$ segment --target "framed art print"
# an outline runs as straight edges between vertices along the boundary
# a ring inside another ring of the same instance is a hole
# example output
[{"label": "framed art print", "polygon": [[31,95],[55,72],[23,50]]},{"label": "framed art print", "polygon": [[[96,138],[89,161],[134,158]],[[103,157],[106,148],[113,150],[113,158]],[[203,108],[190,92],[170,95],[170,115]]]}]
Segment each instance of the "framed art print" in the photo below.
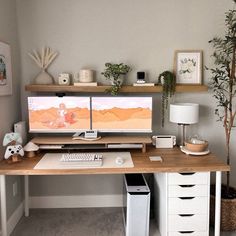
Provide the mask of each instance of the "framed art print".
[{"label": "framed art print", "polygon": [[12,76],[11,59],[10,46],[7,44],[3,42],[0,42],[0,96],[9,95],[13,94],[12,93]]},{"label": "framed art print", "polygon": [[202,84],[202,51],[200,50],[179,50],[175,52],[174,70],[176,75],[176,83],[181,84]]}]

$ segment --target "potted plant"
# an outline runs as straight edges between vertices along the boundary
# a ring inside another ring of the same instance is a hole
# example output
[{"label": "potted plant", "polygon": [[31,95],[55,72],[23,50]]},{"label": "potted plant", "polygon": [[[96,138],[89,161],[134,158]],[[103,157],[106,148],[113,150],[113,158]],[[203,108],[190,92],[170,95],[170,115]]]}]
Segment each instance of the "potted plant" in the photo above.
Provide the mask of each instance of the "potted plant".
[{"label": "potted plant", "polygon": [[[214,50],[215,50],[212,56],[214,60],[215,68],[208,69],[211,71],[211,75],[210,84],[213,91],[213,95],[216,100],[216,106],[215,113],[218,117],[218,121],[221,121],[223,125],[225,133],[226,148],[226,152],[227,164],[230,165],[230,142],[232,133],[232,129],[235,125],[236,109],[236,79],[235,75],[236,69],[236,10],[229,10],[226,14],[225,22],[226,28],[226,32],[224,37],[215,37],[208,42],[213,45]],[[230,187],[230,174],[231,173],[227,172],[227,179],[226,186],[222,185],[222,201],[221,199],[222,206],[221,215],[222,219],[221,224],[222,230],[236,230],[236,189]]]},{"label": "potted plant", "polygon": [[112,85],[112,87],[106,91],[110,93],[112,94],[110,95],[117,95],[120,88],[121,88],[123,81],[124,77],[131,69],[129,66],[123,63],[117,64],[109,63],[105,63],[105,68],[104,72],[101,73],[106,79],[111,81]]},{"label": "potted plant", "polygon": [[158,83],[161,84],[163,89],[162,94],[162,127],[164,127],[165,119],[165,114],[168,107],[169,102],[169,98],[170,98],[174,95],[175,91],[176,81],[175,75],[171,72],[169,71],[165,71],[159,75],[158,79]]}]

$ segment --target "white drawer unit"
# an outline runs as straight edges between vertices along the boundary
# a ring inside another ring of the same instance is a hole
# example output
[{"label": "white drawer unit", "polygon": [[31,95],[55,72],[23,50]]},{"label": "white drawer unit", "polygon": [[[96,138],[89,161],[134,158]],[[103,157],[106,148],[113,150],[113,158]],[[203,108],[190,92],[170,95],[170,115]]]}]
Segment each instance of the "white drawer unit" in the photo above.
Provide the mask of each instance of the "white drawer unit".
[{"label": "white drawer unit", "polygon": [[169,231],[168,236],[209,236],[208,233],[209,232],[204,232],[188,231],[179,231],[177,232],[170,232]]},{"label": "white drawer unit", "polygon": [[196,232],[206,231],[207,229],[207,215],[203,215],[187,214],[183,214],[179,215],[169,215],[168,220],[168,231],[171,232],[175,232],[182,231],[180,232],[189,231],[198,231]]},{"label": "white drawer unit", "polygon": [[193,172],[189,173],[160,173],[154,174],[155,206],[155,213],[157,222],[161,236],[178,236],[176,235],[204,236],[209,235],[209,212],[210,178],[210,172]]},{"label": "white drawer unit", "polygon": [[183,184],[185,185],[169,185],[168,188],[168,196],[171,197],[190,197],[194,196],[199,197],[207,196],[208,194],[209,188],[208,190],[208,186],[206,183],[205,185],[201,184],[202,185],[198,184],[199,185],[193,184],[189,185]]},{"label": "white drawer unit", "polygon": [[178,198],[168,198],[168,213],[171,214],[206,214],[208,213],[207,208],[208,210],[208,198],[206,197],[182,197]]},{"label": "white drawer unit", "polygon": [[208,184],[208,175],[210,175],[206,172],[190,172],[188,173],[169,173],[168,176],[168,184],[171,185],[183,185],[200,184]]}]

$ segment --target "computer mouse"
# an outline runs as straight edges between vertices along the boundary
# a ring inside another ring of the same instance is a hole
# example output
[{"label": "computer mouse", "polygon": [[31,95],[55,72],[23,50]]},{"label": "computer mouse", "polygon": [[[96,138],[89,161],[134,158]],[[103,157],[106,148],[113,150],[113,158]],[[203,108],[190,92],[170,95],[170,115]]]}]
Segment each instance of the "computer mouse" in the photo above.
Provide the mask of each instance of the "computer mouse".
[{"label": "computer mouse", "polygon": [[116,156],[115,163],[118,165],[123,165],[125,161],[124,158],[123,158],[119,156],[117,158]]}]

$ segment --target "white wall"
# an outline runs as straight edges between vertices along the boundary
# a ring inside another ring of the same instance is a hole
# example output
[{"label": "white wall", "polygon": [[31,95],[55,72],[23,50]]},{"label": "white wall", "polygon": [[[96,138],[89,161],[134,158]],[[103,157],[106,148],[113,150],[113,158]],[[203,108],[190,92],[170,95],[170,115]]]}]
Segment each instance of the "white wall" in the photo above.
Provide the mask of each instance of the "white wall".
[{"label": "white wall", "polygon": [[[0,40],[8,43],[11,47],[12,64],[13,76],[13,96],[0,96],[0,119],[1,123],[0,134],[0,144],[5,134],[12,131],[13,123],[20,120],[21,115],[20,102],[20,74],[19,51],[19,47],[17,38],[17,34],[16,13],[16,5],[15,0],[0,0]],[[12,176],[7,178],[7,202],[8,216],[10,216],[22,200],[21,187],[21,179],[18,177]],[[16,197],[12,197],[12,184],[17,181],[19,193]],[[4,153],[5,149],[0,145],[0,156],[2,157]]]},{"label": "white wall", "polygon": [[[212,66],[210,57],[212,50],[208,42],[214,36],[224,32],[224,12],[233,6],[232,0],[164,0],[151,0],[147,1],[139,0],[101,0],[97,1],[91,0],[84,1],[80,0],[17,0],[17,4],[22,68],[22,86],[33,82],[35,75],[40,71],[26,55],[30,50],[47,45],[60,52],[59,56],[48,71],[57,78],[58,73],[66,71],[74,73],[83,67],[89,67],[97,71],[96,77],[99,82],[107,83],[100,74],[104,67],[105,62],[125,62],[132,66],[132,70],[126,83],[130,84],[135,81],[136,70],[144,70],[148,72],[150,81],[156,81],[159,74],[166,69],[171,70],[173,65],[174,50],[179,49],[204,49],[204,65]],[[121,192],[121,178],[117,176],[108,177],[100,176],[99,178],[89,177],[85,183],[85,176],[75,177],[31,177],[31,195],[70,195],[87,193],[88,184],[90,184],[89,194],[96,193],[98,185],[109,192],[111,191],[115,194]],[[214,101],[210,93],[189,93],[185,94],[176,94],[175,101],[198,102],[201,106],[201,116],[199,125],[191,127],[191,133],[198,133],[210,142],[210,149],[223,159],[224,155],[224,135],[222,125],[217,123],[214,114]],[[161,99],[160,95],[155,95],[154,124],[154,133],[168,133],[177,134],[177,126],[167,122],[165,129],[160,128],[160,110]],[[26,98],[30,93],[23,92],[22,97],[22,114],[26,118]],[[232,147],[233,170],[236,171],[236,147]],[[209,76],[204,70],[204,83],[207,84]],[[236,178],[232,178],[232,182],[236,187]],[[232,143],[235,143],[235,133],[232,137]],[[64,187],[67,182],[71,187]],[[78,183],[78,188],[73,187]],[[115,190],[113,186],[118,186]]]}]

